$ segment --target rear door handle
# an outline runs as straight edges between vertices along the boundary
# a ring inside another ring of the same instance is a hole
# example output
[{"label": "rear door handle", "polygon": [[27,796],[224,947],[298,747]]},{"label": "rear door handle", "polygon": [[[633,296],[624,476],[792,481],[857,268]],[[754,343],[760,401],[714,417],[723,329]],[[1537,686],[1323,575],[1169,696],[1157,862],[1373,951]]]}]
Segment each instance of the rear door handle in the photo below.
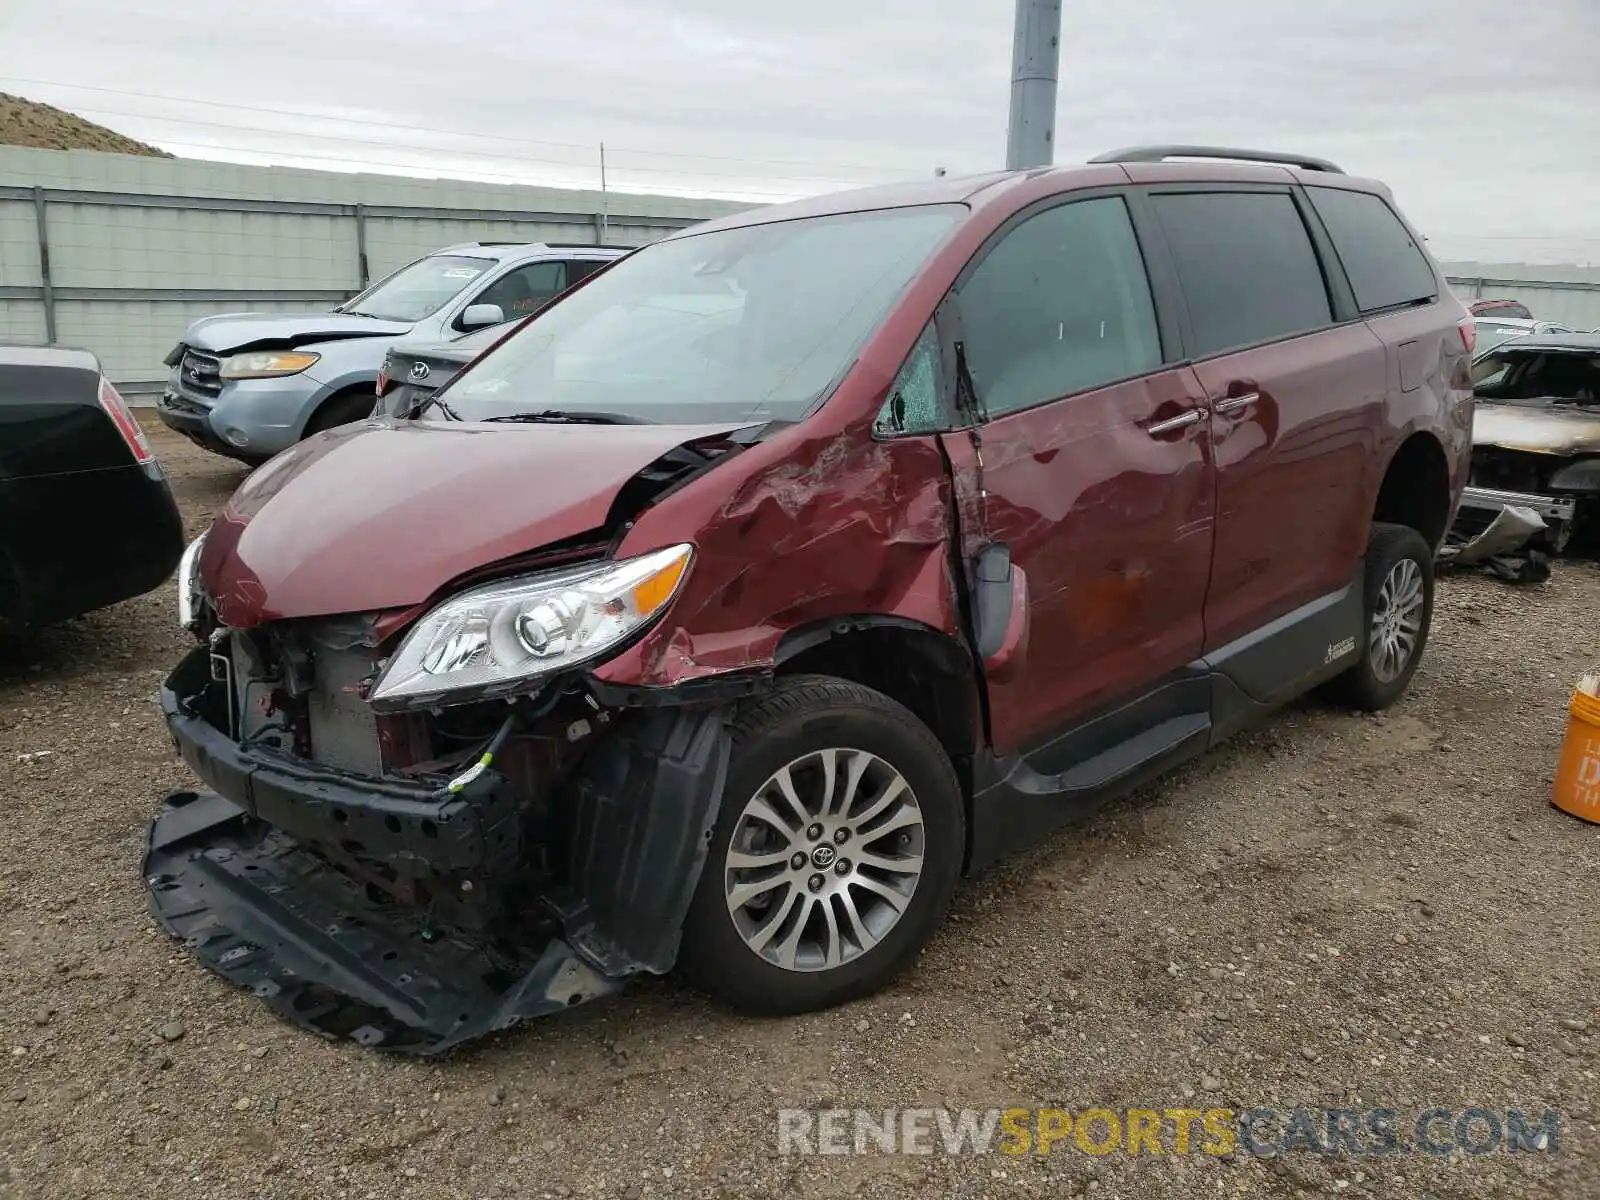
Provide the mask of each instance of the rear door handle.
[{"label": "rear door handle", "polygon": [[1188,426],[1199,422],[1202,418],[1202,412],[1198,409],[1191,409],[1178,415],[1146,426],[1146,432],[1151,436],[1159,436]]},{"label": "rear door handle", "polygon": [[1212,406],[1215,412],[1221,414],[1227,414],[1241,410],[1257,402],[1260,397],[1258,392],[1252,392],[1218,401]]}]

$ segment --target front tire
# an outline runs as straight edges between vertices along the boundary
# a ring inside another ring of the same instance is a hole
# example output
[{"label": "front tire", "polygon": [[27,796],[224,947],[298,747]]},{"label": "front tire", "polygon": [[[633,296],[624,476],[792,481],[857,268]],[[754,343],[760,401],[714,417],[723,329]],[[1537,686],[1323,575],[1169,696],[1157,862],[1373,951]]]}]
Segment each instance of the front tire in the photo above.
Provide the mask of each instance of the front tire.
[{"label": "front tire", "polygon": [[943,919],[959,876],[965,845],[964,809],[955,773],[942,746],[927,727],[896,701],[861,685],[822,677],[795,677],[743,709],[733,726],[733,749],[722,804],[708,856],[685,923],[681,964],[693,985],[734,1007],[758,1014],[788,1014],[826,1008],[876,991],[911,963]]},{"label": "front tire", "polygon": [[316,434],[338,426],[366,419],[372,415],[376,404],[376,392],[352,391],[335,395],[322,403],[307,423],[303,436],[308,438]]},{"label": "front tire", "polygon": [[1405,693],[1419,664],[1428,639],[1434,602],[1433,553],[1421,534],[1408,526],[1374,523],[1365,560],[1362,659],[1328,685],[1327,692],[1332,700],[1369,713],[1387,709]]}]

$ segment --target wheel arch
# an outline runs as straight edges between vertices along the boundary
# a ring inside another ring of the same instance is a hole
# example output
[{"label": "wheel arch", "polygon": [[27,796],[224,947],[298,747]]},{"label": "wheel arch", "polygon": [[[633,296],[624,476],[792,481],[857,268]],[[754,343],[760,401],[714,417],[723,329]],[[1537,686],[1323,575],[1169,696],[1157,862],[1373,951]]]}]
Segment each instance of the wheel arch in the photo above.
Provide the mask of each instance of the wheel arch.
[{"label": "wheel arch", "polygon": [[896,700],[927,726],[946,750],[969,801],[971,793],[971,763],[981,735],[979,684],[970,650],[955,638],[918,621],[885,615],[834,617],[789,631],[780,642],[775,657],[777,675],[825,675],[861,684]]},{"label": "wheel arch", "polygon": [[1420,533],[1431,549],[1436,551],[1443,540],[1451,515],[1451,486],[1449,462],[1438,438],[1429,431],[1416,431],[1401,441],[1389,461],[1379,487],[1372,514],[1373,522],[1408,526]]},{"label": "wheel arch", "polygon": [[352,397],[370,394],[376,405],[376,373],[369,379],[345,383],[333,390],[309,407],[303,416],[298,433],[298,438],[304,438],[314,426],[319,417],[333,406]]}]

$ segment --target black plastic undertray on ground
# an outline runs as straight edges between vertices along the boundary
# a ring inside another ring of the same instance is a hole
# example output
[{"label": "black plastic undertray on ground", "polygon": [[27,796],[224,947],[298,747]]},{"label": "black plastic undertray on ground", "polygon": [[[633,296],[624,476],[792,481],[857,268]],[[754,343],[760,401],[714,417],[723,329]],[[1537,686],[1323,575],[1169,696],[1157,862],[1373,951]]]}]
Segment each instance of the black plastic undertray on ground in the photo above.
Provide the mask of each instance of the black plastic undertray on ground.
[{"label": "black plastic undertray on ground", "polygon": [[458,933],[426,929],[417,913],[369,897],[364,889],[280,832],[260,823],[214,792],[175,792],[149,830],[144,875],[152,911],[170,934],[186,943],[209,969],[254,993],[284,1017],[323,1036],[422,1055],[435,1055],[486,1034],[617,990],[623,982],[595,971],[553,929],[519,953]]}]

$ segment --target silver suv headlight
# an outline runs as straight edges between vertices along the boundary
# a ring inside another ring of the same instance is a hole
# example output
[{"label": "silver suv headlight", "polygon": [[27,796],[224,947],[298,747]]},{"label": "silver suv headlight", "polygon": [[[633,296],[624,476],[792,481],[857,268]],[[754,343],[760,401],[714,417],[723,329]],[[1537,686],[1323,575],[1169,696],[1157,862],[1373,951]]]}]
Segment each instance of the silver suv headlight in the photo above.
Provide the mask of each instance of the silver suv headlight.
[{"label": "silver suv headlight", "polygon": [[187,546],[180,559],[176,574],[178,623],[181,629],[192,631],[197,624],[201,594],[199,575],[199,559],[206,534],[202,533]]},{"label": "silver suv headlight", "polygon": [[377,709],[430,707],[508,695],[527,690],[530,680],[599,659],[660,615],[676,596],[692,561],[692,546],[682,544],[631,559],[493,583],[461,593],[428,612],[407,635],[374,684],[368,698]]}]

